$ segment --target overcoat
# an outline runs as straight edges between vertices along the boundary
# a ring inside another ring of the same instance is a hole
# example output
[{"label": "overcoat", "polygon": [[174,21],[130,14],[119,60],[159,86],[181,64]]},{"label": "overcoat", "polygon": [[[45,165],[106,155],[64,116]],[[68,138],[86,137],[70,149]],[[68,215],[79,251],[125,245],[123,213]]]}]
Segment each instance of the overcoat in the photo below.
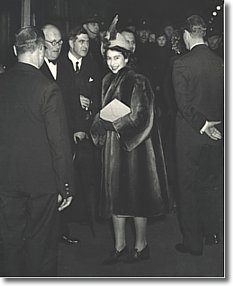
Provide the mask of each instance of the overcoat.
[{"label": "overcoat", "polygon": [[[114,75],[110,73],[105,76],[102,86],[102,105],[103,107],[116,98],[130,107],[131,113],[114,121],[113,124],[115,131],[107,131],[103,132],[103,125],[98,112],[95,118],[91,130],[92,137],[95,145],[102,147],[102,179],[100,201],[100,215],[107,218],[113,215],[121,215],[145,217],[159,215],[165,213],[166,209],[166,178],[163,158],[162,153],[156,154],[152,138],[153,133],[158,134],[157,125],[154,125],[155,118],[154,107],[154,95],[147,78],[142,75],[135,73],[136,72],[127,66]],[[158,166],[159,161],[163,165]],[[159,167],[162,172],[158,172]],[[158,149],[161,151],[161,145]],[[157,175],[163,173],[162,176]]]}]

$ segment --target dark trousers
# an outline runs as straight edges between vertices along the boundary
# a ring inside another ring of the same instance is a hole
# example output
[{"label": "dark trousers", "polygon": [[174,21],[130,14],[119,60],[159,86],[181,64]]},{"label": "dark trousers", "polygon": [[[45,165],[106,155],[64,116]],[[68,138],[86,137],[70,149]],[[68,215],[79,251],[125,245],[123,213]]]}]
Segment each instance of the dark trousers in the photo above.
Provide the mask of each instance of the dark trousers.
[{"label": "dark trousers", "polygon": [[168,180],[169,188],[169,205],[171,209],[172,210],[176,204],[177,188],[177,182],[176,161],[176,148],[174,143],[175,141],[176,134],[175,127],[176,129],[175,120],[175,113],[173,112],[174,113],[166,114],[166,119],[163,123],[163,127],[161,135],[162,142],[163,146],[164,156],[166,167]]},{"label": "dark trousers", "polygon": [[219,221],[220,217],[219,210],[220,209],[219,204],[223,203],[223,187],[219,186],[218,181],[222,173],[221,169],[223,168],[223,150],[221,145],[198,145],[188,144],[184,141],[182,145],[178,138],[177,151],[178,181],[179,185],[178,192],[178,198],[179,216],[184,245],[191,250],[198,251],[202,250],[203,244],[203,237],[209,234],[219,232]]},{"label": "dark trousers", "polygon": [[17,194],[0,194],[0,228],[2,233],[3,245],[4,276],[11,277],[53,277],[57,275],[57,263],[58,227],[57,194],[42,195],[35,197],[30,197],[29,195],[22,192],[17,192]]},{"label": "dark trousers", "polygon": [[77,197],[77,209],[76,213],[79,220],[88,222],[89,223],[93,223],[95,218],[96,194],[97,187],[96,172],[96,166],[95,147],[90,139],[86,140],[77,143],[76,149],[76,157],[74,163],[75,172],[76,176],[76,181],[77,191],[76,189]]},{"label": "dark trousers", "polygon": [[74,198],[70,207],[62,211],[61,220],[62,218],[62,226],[63,234],[66,229],[69,222],[77,222],[90,225],[93,232],[94,230],[94,224],[96,216],[96,197],[98,189],[96,177],[96,158],[95,147],[90,139],[84,139],[83,141],[79,141],[75,147],[76,155],[74,162],[74,167],[76,188],[76,192]]}]

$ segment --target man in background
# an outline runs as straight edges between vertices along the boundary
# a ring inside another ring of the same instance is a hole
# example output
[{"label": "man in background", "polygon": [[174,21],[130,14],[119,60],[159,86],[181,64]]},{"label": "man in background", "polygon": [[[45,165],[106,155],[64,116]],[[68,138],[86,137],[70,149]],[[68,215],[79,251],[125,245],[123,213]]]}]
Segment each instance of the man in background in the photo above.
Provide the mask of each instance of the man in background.
[{"label": "man in background", "polygon": [[121,30],[121,33],[129,44],[131,53],[134,54],[134,53],[136,49],[136,40],[135,33],[127,28],[125,28]]},{"label": "man in background", "polygon": [[83,21],[83,27],[86,31],[88,35],[89,39],[89,48],[88,52],[90,56],[95,62],[97,64],[101,79],[103,78],[103,77],[108,71],[107,67],[103,59],[101,52],[101,48],[100,29],[100,17],[95,13],[90,15]]},{"label": "man in background", "polygon": [[151,80],[152,72],[152,67],[151,60],[152,62],[151,53],[151,46],[149,42],[149,37],[151,30],[150,24],[149,24],[148,20],[142,20],[137,26],[137,30],[136,35],[137,33],[136,47],[135,56],[137,59],[137,65],[139,72],[143,74],[149,78],[149,80]]},{"label": "man in background", "polygon": [[214,27],[214,28],[209,29],[209,31],[207,31],[207,42],[209,47],[212,51],[223,59],[224,57],[224,49],[223,45],[222,32],[218,29]]}]

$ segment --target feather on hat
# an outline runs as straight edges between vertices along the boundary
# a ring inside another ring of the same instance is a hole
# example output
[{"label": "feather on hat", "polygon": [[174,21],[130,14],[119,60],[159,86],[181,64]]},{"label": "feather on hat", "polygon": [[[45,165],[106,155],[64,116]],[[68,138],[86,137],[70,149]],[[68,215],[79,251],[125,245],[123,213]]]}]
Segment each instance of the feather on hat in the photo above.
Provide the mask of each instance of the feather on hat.
[{"label": "feather on hat", "polygon": [[117,32],[116,26],[118,21],[118,15],[116,15],[113,20],[102,42],[101,48],[102,56],[108,48],[119,47],[120,47],[129,51],[130,51],[130,46],[127,40],[120,34],[122,33]]}]

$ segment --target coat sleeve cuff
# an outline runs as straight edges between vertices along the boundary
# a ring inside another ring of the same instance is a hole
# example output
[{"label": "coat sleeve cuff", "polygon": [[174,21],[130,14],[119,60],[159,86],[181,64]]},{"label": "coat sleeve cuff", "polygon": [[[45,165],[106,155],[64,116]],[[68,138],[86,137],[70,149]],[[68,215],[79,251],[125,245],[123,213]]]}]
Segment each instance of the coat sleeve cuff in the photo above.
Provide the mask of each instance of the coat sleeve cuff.
[{"label": "coat sleeve cuff", "polygon": [[208,123],[208,122],[207,120],[202,128],[201,128],[200,132],[202,135],[205,131],[207,127]]}]

